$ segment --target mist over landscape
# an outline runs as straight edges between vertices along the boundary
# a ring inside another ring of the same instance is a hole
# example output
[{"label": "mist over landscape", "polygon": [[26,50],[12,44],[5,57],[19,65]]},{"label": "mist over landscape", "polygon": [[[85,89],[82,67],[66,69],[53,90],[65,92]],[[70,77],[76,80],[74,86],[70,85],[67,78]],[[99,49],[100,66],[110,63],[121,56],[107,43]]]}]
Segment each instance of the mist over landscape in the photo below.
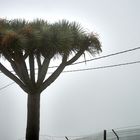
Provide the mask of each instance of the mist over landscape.
[{"label": "mist over landscape", "polygon": [[[112,130],[110,129],[118,130],[119,128],[140,125],[140,100],[140,78],[139,80],[140,63],[134,63],[134,64],[95,69],[78,72],[72,72],[62,73],[57,80],[46,89],[41,95],[41,118],[40,135],[48,135],[55,140],[55,136],[80,136],[96,134],[103,132],[103,130]],[[30,20],[40,18],[52,23],[59,20],[65,19],[78,22],[88,32],[93,32],[98,34],[102,44],[102,53],[98,54],[94,57],[90,55],[86,54],[86,60],[91,59],[96,57],[100,57],[131,49],[140,47],[140,7],[140,0],[86,0],[87,1],[79,0],[27,0],[20,0],[22,1],[14,0],[9,1],[7,0],[0,0],[0,18],[4,18],[11,19],[18,18]],[[14,83],[10,83],[14,82],[0,72],[0,140],[18,140],[25,137],[27,110],[27,94],[22,91],[19,86]],[[88,62],[75,65],[72,65],[65,69],[66,71],[70,70],[94,68],[125,63],[140,61],[140,49],[136,49],[128,52]],[[58,64],[57,60],[52,61],[52,66],[53,66]],[[84,57],[82,57],[77,61],[84,61]],[[136,136],[133,140],[138,140],[140,136]],[[7,66],[10,69],[8,64],[5,60],[4,62]],[[130,137],[120,140],[129,140]],[[0,58],[0,62],[3,62],[3,58]],[[50,68],[48,72],[52,72]],[[12,84],[6,87],[4,87],[9,84]]]}]

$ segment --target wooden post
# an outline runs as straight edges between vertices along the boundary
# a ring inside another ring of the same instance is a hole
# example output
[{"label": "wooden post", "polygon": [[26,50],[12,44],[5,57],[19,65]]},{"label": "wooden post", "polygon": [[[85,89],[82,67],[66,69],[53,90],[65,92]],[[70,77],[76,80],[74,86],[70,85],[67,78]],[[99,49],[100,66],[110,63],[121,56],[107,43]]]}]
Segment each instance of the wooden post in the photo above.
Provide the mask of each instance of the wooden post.
[{"label": "wooden post", "polygon": [[106,130],[104,130],[104,140],[106,140]]}]

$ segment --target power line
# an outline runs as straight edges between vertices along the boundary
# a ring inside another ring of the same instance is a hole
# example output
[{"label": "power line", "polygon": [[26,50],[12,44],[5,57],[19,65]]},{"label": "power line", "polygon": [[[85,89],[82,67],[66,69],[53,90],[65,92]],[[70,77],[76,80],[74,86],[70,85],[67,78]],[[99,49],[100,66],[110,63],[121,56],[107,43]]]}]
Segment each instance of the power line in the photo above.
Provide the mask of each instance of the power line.
[{"label": "power line", "polygon": [[[125,53],[130,52],[137,50],[139,50],[140,48],[140,47],[136,47],[131,49],[130,49],[122,51],[121,51],[114,53],[106,55],[99,57],[91,59],[85,61],[84,59],[84,61],[76,62],[70,65],[75,65],[83,63],[92,61],[101,59],[113,56]],[[48,68],[56,68],[59,66],[51,66]],[[11,71],[9,72],[13,72],[15,71]],[[0,73],[2,73],[1,70]]]},{"label": "power line", "polygon": [[63,71],[63,73],[70,72],[76,72],[85,71],[94,70],[101,69],[110,68],[123,66],[128,65],[136,64],[140,63],[140,61],[134,61],[134,62],[120,63],[121,64],[108,65],[97,67],[90,68],[84,69],[80,69],[65,71]]},{"label": "power line", "polygon": [[[99,57],[91,59],[85,61],[84,59],[84,61],[76,62],[70,65],[74,65],[83,63],[92,61],[105,58],[117,55],[125,53],[130,52],[137,50],[139,50],[140,48],[140,47],[134,47],[136,48],[129,49],[122,51],[121,51],[114,53],[106,55]],[[52,67],[48,67],[51,68],[55,68],[59,66],[50,66]]]},{"label": "power line", "polygon": [[[140,49],[140,47],[136,47],[131,49],[130,49],[122,51],[121,51],[114,53],[106,55],[99,57],[87,60],[86,61],[87,62],[88,62],[100,59],[109,57],[121,54],[134,51]],[[80,62],[73,63],[72,65],[83,63],[85,63],[85,61],[80,61]]]},{"label": "power line", "polygon": [[[110,65],[101,66],[99,67],[95,67],[83,69],[79,69],[71,70],[63,71],[62,73],[74,72],[78,72],[87,71],[96,70],[110,68],[118,67],[130,65],[135,64],[139,64],[140,62],[140,61],[134,61],[132,62],[122,63]],[[0,90],[2,90],[15,83],[13,82],[5,86],[0,88]],[[51,72],[47,74],[52,74],[52,72]]]},{"label": "power line", "polygon": [[7,85],[0,88],[0,90],[2,90],[6,88],[15,83],[16,82],[14,82],[7,84]]},{"label": "power line", "polygon": [[123,127],[118,127],[114,129],[118,131],[119,130],[129,129],[127,128],[131,129],[136,128],[140,128],[140,124],[138,125],[130,125],[126,127],[127,126]]}]

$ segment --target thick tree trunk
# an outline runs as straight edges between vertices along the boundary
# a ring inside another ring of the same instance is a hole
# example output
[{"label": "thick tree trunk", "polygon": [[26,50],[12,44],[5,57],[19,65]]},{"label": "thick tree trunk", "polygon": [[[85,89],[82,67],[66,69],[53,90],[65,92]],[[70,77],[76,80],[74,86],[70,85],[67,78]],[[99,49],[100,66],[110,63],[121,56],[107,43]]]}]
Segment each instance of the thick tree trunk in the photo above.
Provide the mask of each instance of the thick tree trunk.
[{"label": "thick tree trunk", "polygon": [[28,94],[28,98],[27,111],[27,121],[26,136],[26,140],[39,140],[39,133],[40,125],[39,127],[40,123],[40,94]]}]

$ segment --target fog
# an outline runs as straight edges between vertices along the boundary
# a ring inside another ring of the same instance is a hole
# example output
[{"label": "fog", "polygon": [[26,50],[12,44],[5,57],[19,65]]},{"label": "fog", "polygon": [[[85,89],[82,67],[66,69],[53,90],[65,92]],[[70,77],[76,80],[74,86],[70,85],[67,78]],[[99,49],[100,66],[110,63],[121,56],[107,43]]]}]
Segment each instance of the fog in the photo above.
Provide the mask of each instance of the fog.
[{"label": "fog", "polygon": [[[131,65],[87,71],[68,73],[62,73],[57,80],[42,93],[41,98],[41,130],[40,134],[54,136],[71,136],[92,134],[108,129],[139,125],[140,123],[139,101],[140,97],[140,80],[139,78],[140,64],[135,64]],[[133,48],[140,46],[140,14],[140,1],[138,0],[85,0],[87,1],[79,0],[24,0],[20,1],[16,0],[0,0],[0,17],[9,19],[18,18],[23,18],[30,20],[37,18],[41,18],[52,22],[64,19],[79,22],[87,31],[96,32],[99,34],[102,45],[103,52],[99,55],[97,57]],[[0,91],[0,140],[17,140],[25,136],[26,122],[26,105],[27,95],[15,83],[1,90]],[[140,60],[140,50],[136,50],[131,52],[106,58],[69,67],[68,69],[76,69],[96,67],[135,61]],[[0,88],[12,82],[9,78],[0,73]],[[87,60],[93,57],[87,56]]]}]

